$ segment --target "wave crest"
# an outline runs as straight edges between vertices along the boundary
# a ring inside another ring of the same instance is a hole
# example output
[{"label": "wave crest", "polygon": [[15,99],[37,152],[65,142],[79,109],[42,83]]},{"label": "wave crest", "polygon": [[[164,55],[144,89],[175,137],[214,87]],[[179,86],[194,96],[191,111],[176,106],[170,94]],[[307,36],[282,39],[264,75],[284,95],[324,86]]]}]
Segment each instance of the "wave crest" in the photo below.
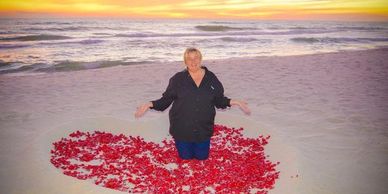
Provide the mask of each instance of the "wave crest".
[{"label": "wave crest", "polygon": [[227,26],[219,25],[198,25],[200,26],[195,26],[195,28],[200,30],[203,31],[223,31],[238,30],[242,30],[253,29],[251,28],[240,28]]},{"label": "wave crest", "polygon": [[388,38],[350,38],[342,37],[338,38],[322,37],[318,38],[312,37],[298,37],[294,38],[291,38],[290,40],[297,43],[306,43],[310,44],[315,43],[347,43],[352,42],[359,43],[378,42],[387,42],[388,40]]},{"label": "wave crest", "polygon": [[0,39],[0,40],[11,41],[35,41],[52,40],[58,40],[71,39],[71,37],[67,36],[58,35],[40,34],[38,35],[34,35],[20,36],[4,38]]}]

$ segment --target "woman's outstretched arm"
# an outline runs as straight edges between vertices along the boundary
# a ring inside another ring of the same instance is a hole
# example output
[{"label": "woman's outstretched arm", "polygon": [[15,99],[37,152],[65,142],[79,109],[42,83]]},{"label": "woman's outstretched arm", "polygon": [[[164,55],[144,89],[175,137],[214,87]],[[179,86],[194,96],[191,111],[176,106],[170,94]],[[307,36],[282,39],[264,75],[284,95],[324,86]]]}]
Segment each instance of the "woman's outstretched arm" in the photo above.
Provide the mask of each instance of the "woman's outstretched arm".
[{"label": "woman's outstretched arm", "polygon": [[232,106],[234,105],[238,105],[239,107],[245,114],[249,115],[251,112],[249,108],[248,107],[246,102],[242,100],[231,99],[230,101],[230,105]]},{"label": "woman's outstretched arm", "polygon": [[144,115],[146,111],[152,107],[153,105],[153,103],[151,102],[147,102],[149,103],[145,103],[138,107],[137,106],[137,110],[135,114],[135,118],[138,118]]},{"label": "woman's outstretched arm", "polygon": [[157,100],[155,100],[148,102],[145,103],[140,106],[138,106],[135,115],[136,118],[143,116],[146,112],[147,110],[152,109],[159,111],[163,111],[168,108],[171,104],[176,98],[176,90],[173,78],[170,78],[169,83],[165,92],[163,93],[161,98]]},{"label": "woman's outstretched arm", "polygon": [[217,87],[215,99],[215,107],[218,108],[224,109],[231,106],[235,105],[239,106],[239,107],[245,114],[249,115],[251,112],[248,107],[246,102],[242,100],[233,99],[227,98],[229,97],[224,96],[224,89],[222,84],[215,75],[215,79],[218,87]]}]

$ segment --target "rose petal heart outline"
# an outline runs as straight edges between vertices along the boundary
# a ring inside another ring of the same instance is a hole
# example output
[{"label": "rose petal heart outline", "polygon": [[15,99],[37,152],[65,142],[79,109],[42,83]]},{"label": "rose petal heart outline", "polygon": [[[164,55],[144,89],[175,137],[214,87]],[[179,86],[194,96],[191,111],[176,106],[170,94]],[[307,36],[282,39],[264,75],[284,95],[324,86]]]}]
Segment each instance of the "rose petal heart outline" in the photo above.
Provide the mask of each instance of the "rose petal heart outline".
[{"label": "rose petal heart outline", "polygon": [[275,182],[279,177],[280,172],[276,171],[275,167],[281,163],[273,163],[265,158],[264,147],[268,142],[269,137],[247,138],[242,136],[243,128],[235,129],[220,125],[214,125],[215,134],[212,138],[210,155],[209,159],[204,161],[191,160],[187,161],[178,159],[173,140],[163,140],[162,145],[151,142],[145,142],[143,138],[123,135],[118,135],[97,131],[92,133],[77,131],[70,134],[68,138],[63,138],[59,141],[53,143],[54,147],[51,151],[51,163],[57,168],[62,169],[64,174],[83,180],[88,179],[101,186],[127,192],[175,193],[194,192],[249,192],[255,189],[257,193],[265,193],[274,188]]}]

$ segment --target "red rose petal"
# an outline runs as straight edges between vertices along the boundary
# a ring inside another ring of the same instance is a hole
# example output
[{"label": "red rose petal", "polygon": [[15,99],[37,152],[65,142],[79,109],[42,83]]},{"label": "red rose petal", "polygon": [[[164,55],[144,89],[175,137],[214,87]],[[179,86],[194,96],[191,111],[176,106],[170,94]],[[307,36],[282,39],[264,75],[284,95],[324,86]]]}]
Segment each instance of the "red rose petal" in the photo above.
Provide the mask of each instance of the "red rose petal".
[{"label": "red rose petal", "polygon": [[275,180],[279,178],[279,173],[275,168],[280,162],[273,163],[267,159],[268,155],[264,155],[264,148],[271,136],[264,137],[261,135],[257,138],[246,138],[242,136],[243,128],[235,129],[220,125],[215,125],[211,145],[210,156],[206,161],[190,160],[181,160],[178,156],[173,140],[163,140],[161,145],[151,142],[145,142],[143,138],[130,136],[128,137],[122,134],[118,135],[97,131],[93,133],[77,131],[69,134],[69,138],[63,138],[59,141],[53,143],[54,147],[51,151],[51,163],[57,168],[61,169],[65,175],[84,180],[86,179],[93,180],[95,184],[120,191],[140,193],[148,192],[155,193],[198,193],[202,191],[206,193],[218,192],[227,193],[248,193],[252,189],[258,193],[265,193],[274,188]]}]

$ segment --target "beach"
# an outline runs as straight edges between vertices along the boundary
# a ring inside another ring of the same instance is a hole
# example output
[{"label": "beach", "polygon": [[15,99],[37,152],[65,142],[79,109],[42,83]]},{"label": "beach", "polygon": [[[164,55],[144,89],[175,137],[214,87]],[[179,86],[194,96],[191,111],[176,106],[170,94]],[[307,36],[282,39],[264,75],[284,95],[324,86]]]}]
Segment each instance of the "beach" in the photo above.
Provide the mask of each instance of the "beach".
[{"label": "beach", "polygon": [[[252,111],[250,116],[245,115],[239,108],[234,106],[226,110],[218,110],[216,115],[224,115],[216,123],[232,118],[232,124],[247,119],[252,123],[257,123],[257,129],[265,129],[274,139],[275,155],[282,155],[286,158],[293,158],[289,165],[299,178],[291,177],[281,171],[279,181],[287,181],[287,186],[278,189],[276,183],[273,193],[326,194],[378,194],[387,193],[388,155],[388,65],[387,61],[388,48],[334,52],[303,55],[283,56],[236,57],[225,59],[207,60],[205,52],[203,64],[215,73],[224,86],[226,97],[245,100]],[[50,141],[55,141],[84,126],[82,121],[95,122],[95,126],[110,132],[112,127],[125,127],[126,123],[142,123],[143,130],[137,134],[156,138],[167,136],[166,130],[167,122],[163,123],[164,128],[159,131],[146,126],[148,122],[153,124],[168,119],[168,109],[163,112],[149,111],[141,119],[134,119],[134,113],[137,106],[148,101],[160,98],[167,86],[170,77],[184,68],[182,61],[149,63],[65,72],[22,73],[0,74],[0,159],[0,193],[121,193],[97,186],[90,182],[77,180],[63,174],[52,166],[47,166],[49,161]],[[280,161],[283,169],[287,169],[287,164]],[[47,140],[47,134],[57,134]],[[285,190],[288,186],[294,190]],[[123,122],[115,124],[115,120]]]}]

